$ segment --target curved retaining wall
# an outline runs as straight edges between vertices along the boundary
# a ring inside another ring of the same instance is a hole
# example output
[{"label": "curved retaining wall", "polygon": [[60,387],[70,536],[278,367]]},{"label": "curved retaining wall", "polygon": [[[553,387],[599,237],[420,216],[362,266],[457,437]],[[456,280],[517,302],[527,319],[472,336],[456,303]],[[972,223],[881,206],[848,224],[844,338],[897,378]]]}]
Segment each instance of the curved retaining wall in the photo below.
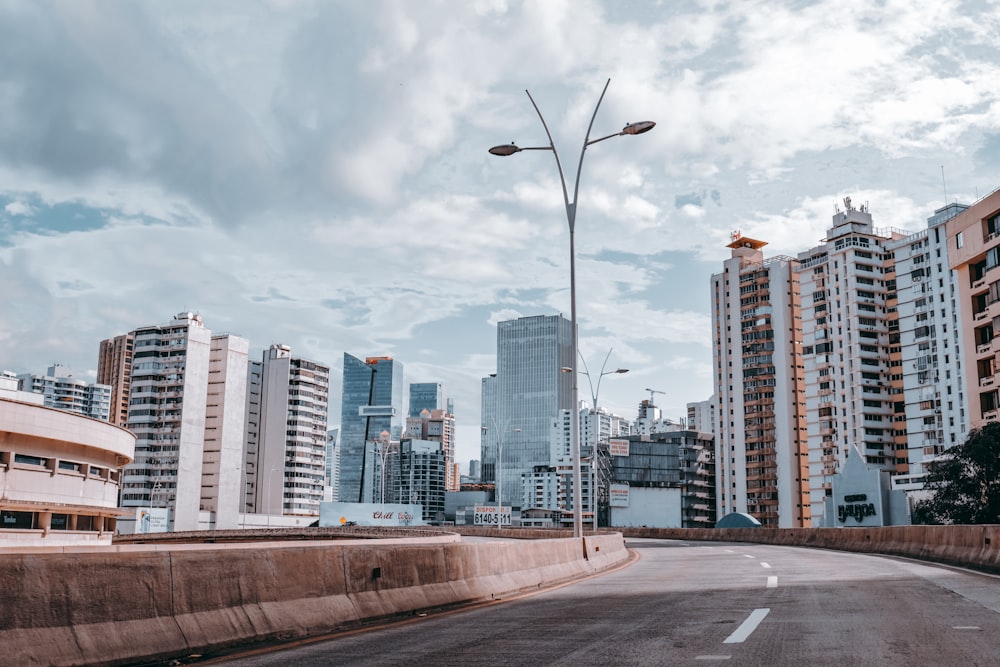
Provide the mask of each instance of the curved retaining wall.
[{"label": "curved retaining wall", "polygon": [[0,588],[4,591],[0,614],[0,644],[10,665],[67,665],[118,664],[183,656],[259,641],[284,640],[331,632],[367,621],[462,603],[493,599],[588,575],[628,559],[621,533],[579,538],[490,542],[381,545],[376,541],[352,545],[328,543],[239,545],[173,549],[165,546],[120,546],[104,551],[0,554]]},{"label": "curved retaining wall", "polygon": [[627,537],[645,537],[701,541],[724,541],[824,548],[836,550],[903,556],[1000,573],[1000,525],[954,526],[921,526],[833,528],[771,529],[766,528],[692,529],[663,529],[629,528],[618,529]]}]

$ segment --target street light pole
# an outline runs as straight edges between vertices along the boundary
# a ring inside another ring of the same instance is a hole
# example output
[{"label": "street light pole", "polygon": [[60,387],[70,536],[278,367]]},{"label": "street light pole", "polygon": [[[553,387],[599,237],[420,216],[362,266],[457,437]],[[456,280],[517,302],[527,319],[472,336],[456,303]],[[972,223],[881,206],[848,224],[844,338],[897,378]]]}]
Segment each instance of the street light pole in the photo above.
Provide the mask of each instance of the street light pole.
[{"label": "street light pole", "polygon": [[605,371],[606,365],[613,350],[612,346],[607,354],[601,368],[596,387],[593,382],[585,360],[581,354],[580,359],[584,367],[583,375],[587,377],[592,399],[591,410],[597,425],[596,439],[592,448],[591,475],[591,482],[590,486],[592,501],[594,534],[598,532],[599,525],[598,518],[598,495],[597,491],[598,451],[597,445],[600,441],[601,431],[601,417],[598,411],[598,403],[599,391],[602,378],[607,375],[628,373],[630,369],[620,368],[610,371]]},{"label": "street light pole", "polygon": [[547,150],[552,152],[555,158],[562,187],[569,231],[572,346],[573,367],[572,406],[574,417],[571,421],[571,461],[573,468],[573,489],[574,538],[583,537],[582,520],[582,501],[580,463],[580,445],[578,412],[579,408],[578,391],[578,340],[575,268],[575,243],[574,236],[579,187],[584,156],[588,146],[618,136],[643,134],[656,126],[654,121],[645,121],[628,124],[619,132],[591,140],[590,133],[599,108],[610,82],[608,79],[597,102],[581,148],[572,201],[569,198],[566,182],[559,155],[546,122],[529,91],[525,90],[540,119],[549,141],[549,146],[529,147],[520,147],[514,144],[494,146],[488,150],[492,155],[507,156],[526,150]]}]

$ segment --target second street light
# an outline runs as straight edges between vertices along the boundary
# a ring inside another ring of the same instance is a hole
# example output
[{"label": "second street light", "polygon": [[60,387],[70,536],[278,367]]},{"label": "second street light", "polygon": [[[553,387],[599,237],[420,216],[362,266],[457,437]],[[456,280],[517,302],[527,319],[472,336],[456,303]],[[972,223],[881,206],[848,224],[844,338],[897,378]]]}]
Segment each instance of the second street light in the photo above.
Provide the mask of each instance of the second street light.
[{"label": "second street light", "polygon": [[[562,187],[569,231],[571,319],[573,341],[572,348],[573,367],[572,402],[574,414],[579,409],[578,390],[578,339],[576,301],[574,233],[580,180],[584,156],[588,147],[593,144],[615,137],[626,135],[638,135],[649,131],[655,126],[655,122],[649,121],[629,123],[619,132],[591,140],[590,133],[599,108],[610,82],[608,78],[596,105],[580,152],[572,200],[570,200],[565,178],[559,155],[546,122],[529,91],[525,91],[540,119],[549,141],[548,146],[528,147],[520,147],[513,143],[495,146],[489,149],[490,154],[501,156],[509,156],[525,150],[550,150],[554,155]],[[581,487],[579,421],[577,417],[571,420],[571,463],[573,467],[573,496],[574,538],[582,537],[582,500]]]}]

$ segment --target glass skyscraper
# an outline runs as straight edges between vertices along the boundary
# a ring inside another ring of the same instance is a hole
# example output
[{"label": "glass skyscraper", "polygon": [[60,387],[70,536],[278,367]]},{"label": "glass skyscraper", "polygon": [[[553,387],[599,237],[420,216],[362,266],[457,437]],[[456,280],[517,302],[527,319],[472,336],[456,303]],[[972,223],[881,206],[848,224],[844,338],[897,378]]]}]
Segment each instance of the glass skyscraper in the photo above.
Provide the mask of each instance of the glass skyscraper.
[{"label": "glass skyscraper", "polygon": [[372,443],[378,440],[382,431],[388,431],[394,440],[398,440],[402,432],[403,365],[389,357],[368,357],[363,361],[345,352],[344,358],[340,442],[339,499],[343,502],[372,502],[374,486],[364,480],[372,481],[376,468],[374,461],[378,449]]},{"label": "glass skyscraper", "polygon": [[[550,465],[551,429],[561,410],[570,410],[572,406],[572,374],[560,371],[573,366],[572,323],[560,315],[525,317],[498,323],[497,372],[495,378],[484,379],[482,463],[484,481],[496,481],[498,469],[502,477],[503,504],[518,504],[521,499],[521,474],[532,472],[535,465]],[[494,397],[494,405],[488,405],[488,393]]]},{"label": "glass skyscraper", "polygon": [[409,388],[409,406],[408,417],[420,417],[421,411],[425,409],[431,412],[435,410],[447,410],[444,385],[440,383],[427,382],[429,383],[410,383]]}]

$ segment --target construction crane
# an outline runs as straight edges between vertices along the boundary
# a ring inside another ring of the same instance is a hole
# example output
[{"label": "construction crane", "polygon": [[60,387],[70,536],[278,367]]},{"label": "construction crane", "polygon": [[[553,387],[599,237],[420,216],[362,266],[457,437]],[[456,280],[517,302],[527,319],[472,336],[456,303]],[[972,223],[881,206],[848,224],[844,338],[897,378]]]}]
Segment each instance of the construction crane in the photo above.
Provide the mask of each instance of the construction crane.
[{"label": "construction crane", "polygon": [[655,406],[654,399],[654,394],[665,394],[666,392],[649,388],[644,389],[650,393],[649,405],[652,407]]}]

